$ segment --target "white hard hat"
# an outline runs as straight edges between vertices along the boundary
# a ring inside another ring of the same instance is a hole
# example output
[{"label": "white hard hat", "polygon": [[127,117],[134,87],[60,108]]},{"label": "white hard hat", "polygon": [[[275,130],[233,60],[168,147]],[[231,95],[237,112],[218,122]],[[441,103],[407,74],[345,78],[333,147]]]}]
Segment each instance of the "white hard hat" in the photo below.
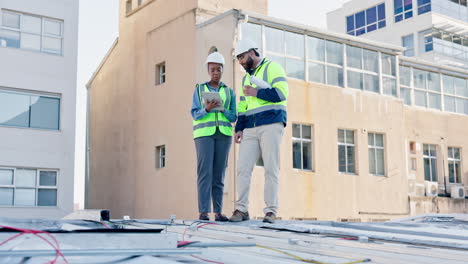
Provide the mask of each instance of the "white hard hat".
[{"label": "white hard hat", "polygon": [[206,60],[205,64],[212,63],[218,63],[223,65],[224,67],[225,62],[224,58],[221,53],[217,52],[212,52],[214,53],[209,54]]},{"label": "white hard hat", "polygon": [[258,49],[258,47],[252,40],[248,39],[242,39],[238,41],[235,50],[235,56],[237,56],[241,54],[249,51],[252,49]]}]

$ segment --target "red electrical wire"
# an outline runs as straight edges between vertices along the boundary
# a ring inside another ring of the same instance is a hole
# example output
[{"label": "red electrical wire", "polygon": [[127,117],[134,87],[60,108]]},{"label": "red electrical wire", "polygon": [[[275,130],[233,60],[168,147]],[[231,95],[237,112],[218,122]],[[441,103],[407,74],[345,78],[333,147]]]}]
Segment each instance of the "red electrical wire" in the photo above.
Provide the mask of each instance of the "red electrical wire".
[{"label": "red electrical wire", "polygon": [[[61,252],[59,243],[56,238],[49,233],[45,231],[29,229],[22,229],[13,227],[5,226],[0,226],[0,228],[8,229],[20,232],[22,233],[13,236],[2,242],[0,242],[0,246],[1,246],[12,240],[17,238],[25,234],[32,234],[38,237],[44,241],[49,245],[56,251],[56,254],[55,259],[47,263],[53,264],[56,263],[59,257],[60,257],[66,262],[64,263],[68,263],[67,259],[65,257]],[[47,239],[42,236],[40,234],[44,234],[50,237],[50,238],[55,244],[55,245]]]},{"label": "red electrical wire", "polygon": [[100,223],[107,229],[111,229],[104,221],[100,220]]}]

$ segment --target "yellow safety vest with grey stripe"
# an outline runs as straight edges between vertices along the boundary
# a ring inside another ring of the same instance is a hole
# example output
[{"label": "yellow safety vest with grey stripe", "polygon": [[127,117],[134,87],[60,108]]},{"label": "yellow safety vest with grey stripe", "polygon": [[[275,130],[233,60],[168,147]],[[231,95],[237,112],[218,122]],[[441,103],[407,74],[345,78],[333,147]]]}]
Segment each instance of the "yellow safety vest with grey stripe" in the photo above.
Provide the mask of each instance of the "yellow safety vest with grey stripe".
[{"label": "yellow safety vest with grey stripe", "polygon": [[[283,68],[277,63],[265,59],[264,63],[260,64],[252,75],[267,83],[268,87],[257,87],[250,79],[251,75],[247,72],[242,81],[242,86],[249,85],[255,88],[260,89],[270,88],[275,90],[278,96],[277,102],[266,101],[257,97],[249,96],[244,96],[242,87],[239,92],[240,97],[240,101],[238,105],[238,118],[244,120],[243,128],[255,127],[261,125],[269,124],[278,122],[282,122],[286,123],[288,88],[287,80]],[[270,116],[267,112],[276,113]]]},{"label": "yellow safety vest with grey stripe", "polygon": [[[232,136],[232,126],[229,120],[225,116],[222,112],[217,111],[213,111],[208,113],[202,118],[198,120],[193,120],[193,130],[194,138],[214,135],[218,126],[221,133],[227,136]],[[230,109],[231,95],[228,87],[222,85],[219,89],[219,93],[223,104],[225,109]],[[201,95],[202,91],[211,92],[206,84],[198,84],[197,87],[198,96],[200,101],[200,105],[204,108],[205,103]]]}]

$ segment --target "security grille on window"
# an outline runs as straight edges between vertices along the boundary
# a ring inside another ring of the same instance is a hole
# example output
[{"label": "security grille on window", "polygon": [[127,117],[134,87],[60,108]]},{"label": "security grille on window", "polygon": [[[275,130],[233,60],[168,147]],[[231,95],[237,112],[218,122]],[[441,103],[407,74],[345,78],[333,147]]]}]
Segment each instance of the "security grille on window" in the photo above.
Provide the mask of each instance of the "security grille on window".
[{"label": "security grille on window", "polygon": [[394,5],[395,23],[396,23],[405,19],[409,19],[413,16],[412,5],[412,0],[394,0]]},{"label": "security grille on window", "polygon": [[293,124],[293,147],[292,145],[293,151],[293,168],[297,169],[306,170],[313,170],[312,157],[312,127],[309,125]]},{"label": "security grille on window", "polygon": [[449,178],[449,182],[452,183],[458,183],[458,184],[462,183],[461,166],[461,161],[460,148],[453,147],[449,147],[448,150],[448,160]]},{"label": "security grille on window", "polygon": [[437,182],[437,162],[436,145],[428,144],[424,144],[423,149],[424,169],[425,179],[426,181],[430,181]]},{"label": "security grille on window", "polygon": [[339,171],[346,173],[356,173],[355,158],[355,146],[354,131],[348,130],[338,129],[338,143],[339,165]]},{"label": "security grille on window", "polygon": [[166,79],[166,69],[165,62],[156,65],[156,85],[159,85],[165,83]]},{"label": "security grille on window", "polygon": [[41,94],[36,94],[17,91],[0,87],[0,126],[24,127],[29,128],[35,128],[51,130],[59,130],[60,108],[60,98]]},{"label": "security grille on window", "polygon": [[24,206],[57,206],[57,171],[51,170],[30,169],[16,168],[0,168],[0,206],[13,206],[17,207]]},{"label": "security grille on window", "polygon": [[164,168],[166,165],[166,154],[165,145],[160,146],[156,147],[156,168]]},{"label": "security grille on window", "polygon": [[26,14],[2,9],[0,15],[1,15],[0,34],[0,47],[9,47],[55,54],[62,55],[63,53],[63,21],[44,17]]},{"label": "security grille on window", "polygon": [[383,176],[385,175],[385,166],[384,143],[384,134],[370,133],[368,135],[369,161],[369,173],[374,175]]},{"label": "security grille on window", "polygon": [[385,3],[383,3],[378,5],[359,12],[346,17],[347,30],[347,34],[353,35],[354,36],[358,36],[363,34],[368,33],[386,26],[385,13]]}]

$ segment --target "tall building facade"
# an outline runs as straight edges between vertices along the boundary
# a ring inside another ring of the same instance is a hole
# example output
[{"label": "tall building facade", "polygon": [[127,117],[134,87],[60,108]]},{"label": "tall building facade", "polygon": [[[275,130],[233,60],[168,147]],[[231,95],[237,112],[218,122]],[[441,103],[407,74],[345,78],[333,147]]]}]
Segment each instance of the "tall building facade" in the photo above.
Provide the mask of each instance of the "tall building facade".
[{"label": "tall building facade", "polygon": [[[467,151],[468,141],[464,136],[468,123],[468,108],[463,108],[468,99],[447,93],[453,89],[468,92],[468,71],[402,56],[403,49],[399,46],[314,28],[268,17],[266,13],[266,1],[223,1],[223,6],[216,1],[152,0],[141,2],[121,1],[119,37],[87,85],[89,98],[88,129],[89,168],[88,205],[92,208],[108,208],[116,218],[123,215],[140,218],[167,218],[173,213],[179,218],[197,218],[196,185],[196,156],[192,133],[191,102],[195,85],[209,78],[203,63],[207,55],[216,49],[226,57],[223,81],[238,92],[244,73],[233,54],[235,41],[248,37],[258,44],[262,55],[282,64],[289,79],[288,121],[281,147],[279,197],[280,205],[279,216],[285,219],[313,219],[355,221],[375,221],[431,212],[467,212],[468,201],[465,196],[468,173]],[[250,198],[250,214],[254,217],[263,217],[263,169],[260,156],[253,174]],[[226,214],[234,209],[238,145],[232,145],[227,169],[224,204]],[[433,107],[441,97],[451,97],[462,106],[459,111]],[[427,107],[412,103],[414,99],[427,101]]]},{"label": "tall building facade", "polygon": [[0,100],[0,217],[57,218],[72,212],[79,204],[74,197],[76,94],[78,26],[78,1],[68,0],[29,1],[25,0],[0,0]]},{"label": "tall building facade", "polygon": [[407,56],[414,56],[446,65],[468,69],[468,8],[466,0],[376,0],[370,1],[354,0],[346,3],[340,8],[327,14],[327,26],[329,30],[398,45],[405,47],[403,54]]}]

